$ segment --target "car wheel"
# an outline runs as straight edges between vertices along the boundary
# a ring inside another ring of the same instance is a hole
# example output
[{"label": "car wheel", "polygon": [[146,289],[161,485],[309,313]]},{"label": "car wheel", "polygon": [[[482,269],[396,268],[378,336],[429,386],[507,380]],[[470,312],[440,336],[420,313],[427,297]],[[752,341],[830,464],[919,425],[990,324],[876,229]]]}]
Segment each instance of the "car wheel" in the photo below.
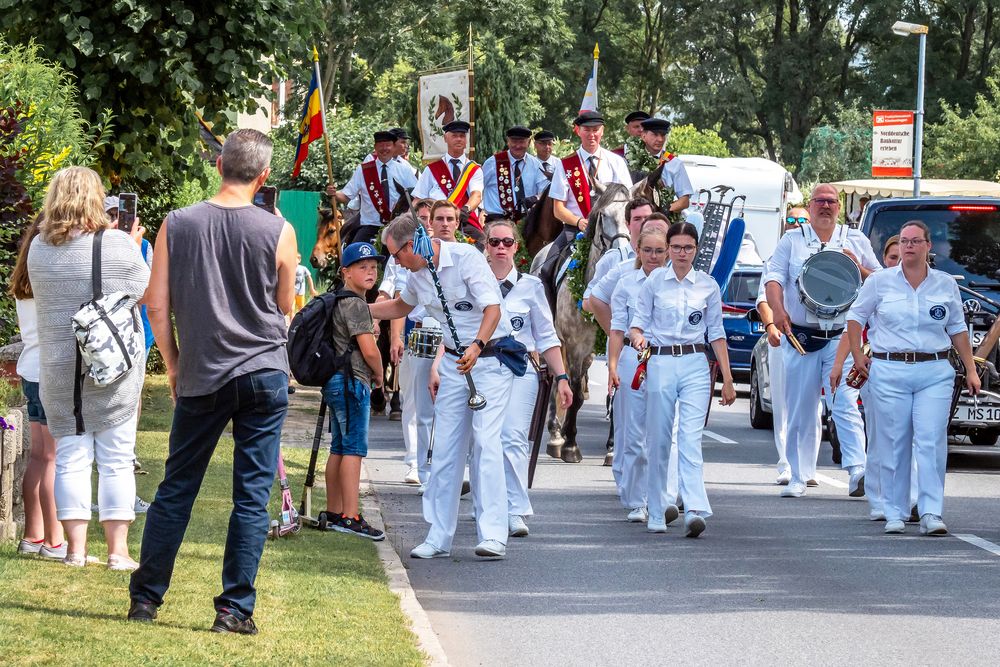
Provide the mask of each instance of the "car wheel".
[{"label": "car wheel", "polygon": [[978,446],[992,446],[996,445],[1000,431],[993,429],[975,429],[970,432],[969,437],[972,444]]},{"label": "car wheel", "polygon": [[773,428],[773,414],[765,411],[762,405],[758,380],[758,373],[752,368],[750,380],[750,423],[753,429],[766,429]]}]

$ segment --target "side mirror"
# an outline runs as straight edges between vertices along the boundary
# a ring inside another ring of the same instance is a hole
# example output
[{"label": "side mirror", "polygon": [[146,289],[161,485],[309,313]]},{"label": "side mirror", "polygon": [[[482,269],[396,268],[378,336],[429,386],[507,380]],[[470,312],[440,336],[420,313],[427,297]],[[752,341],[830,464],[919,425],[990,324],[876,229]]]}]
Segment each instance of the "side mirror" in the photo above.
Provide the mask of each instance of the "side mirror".
[{"label": "side mirror", "polygon": [[762,318],[756,308],[753,308],[748,311],[746,315],[747,319],[751,322],[758,322],[758,323],[762,322]]}]

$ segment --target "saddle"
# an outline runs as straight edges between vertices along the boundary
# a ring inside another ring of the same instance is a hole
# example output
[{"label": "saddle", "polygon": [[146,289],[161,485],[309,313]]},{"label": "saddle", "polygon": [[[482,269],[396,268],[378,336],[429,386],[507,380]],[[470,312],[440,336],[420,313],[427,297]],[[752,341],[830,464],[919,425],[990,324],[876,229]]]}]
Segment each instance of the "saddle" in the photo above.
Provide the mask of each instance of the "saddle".
[{"label": "saddle", "polygon": [[560,284],[565,279],[574,248],[573,241],[575,237],[575,232],[569,229],[564,228],[552,243],[545,260],[538,270],[537,275],[541,281],[553,316],[555,315],[556,305],[556,298]]}]

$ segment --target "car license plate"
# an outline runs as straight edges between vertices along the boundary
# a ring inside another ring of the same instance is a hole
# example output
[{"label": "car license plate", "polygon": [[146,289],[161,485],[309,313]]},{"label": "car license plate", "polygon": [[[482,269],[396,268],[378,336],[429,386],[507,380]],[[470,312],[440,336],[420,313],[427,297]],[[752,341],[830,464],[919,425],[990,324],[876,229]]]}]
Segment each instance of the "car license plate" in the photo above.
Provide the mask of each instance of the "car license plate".
[{"label": "car license plate", "polygon": [[756,334],[763,333],[764,331],[764,327],[763,323],[755,321],[751,323],[752,327],[752,332]]},{"label": "car license plate", "polygon": [[1000,406],[990,405],[958,405],[955,415],[954,420],[964,422],[995,422],[1000,421]]}]

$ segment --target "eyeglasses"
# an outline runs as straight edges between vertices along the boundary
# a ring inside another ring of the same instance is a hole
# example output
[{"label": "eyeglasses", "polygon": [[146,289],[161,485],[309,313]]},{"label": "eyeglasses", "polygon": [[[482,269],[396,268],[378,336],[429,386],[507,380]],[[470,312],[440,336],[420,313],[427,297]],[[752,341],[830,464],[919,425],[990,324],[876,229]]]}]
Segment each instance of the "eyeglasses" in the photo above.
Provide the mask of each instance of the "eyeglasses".
[{"label": "eyeglasses", "polygon": [[694,252],[698,247],[694,245],[669,245],[670,251],[679,254],[686,254]]},{"label": "eyeglasses", "polygon": [[496,248],[503,244],[504,248],[509,248],[513,246],[516,242],[514,238],[509,237],[503,238],[498,238],[494,237],[488,239],[488,243],[491,247]]},{"label": "eyeglasses", "polygon": [[409,246],[414,242],[411,240],[403,244],[395,253],[391,253],[391,255],[397,262],[399,261],[398,256],[401,252]]},{"label": "eyeglasses", "polygon": [[810,203],[814,203],[820,206],[826,205],[831,207],[840,203],[838,199],[824,198],[814,198],[810,200]]},{"label": "eyeglasses", "polygon": [[902,246],[917,246],[925,242],[927,239],[917,238],[910,239],[909,237],[905,239],[899,239],[899,244]]},{"label": "eyeglasses", "polygon": [[786,218],[786,224],[791,225],[803,225],[808,223],[809,219],[805,217],[794,217],[790,216]]},{"label": "eyeglasses", "polygon": [[661,255],[667,252],[666,248],[641,247],[639,251],[645,254],[657,256]]}]

